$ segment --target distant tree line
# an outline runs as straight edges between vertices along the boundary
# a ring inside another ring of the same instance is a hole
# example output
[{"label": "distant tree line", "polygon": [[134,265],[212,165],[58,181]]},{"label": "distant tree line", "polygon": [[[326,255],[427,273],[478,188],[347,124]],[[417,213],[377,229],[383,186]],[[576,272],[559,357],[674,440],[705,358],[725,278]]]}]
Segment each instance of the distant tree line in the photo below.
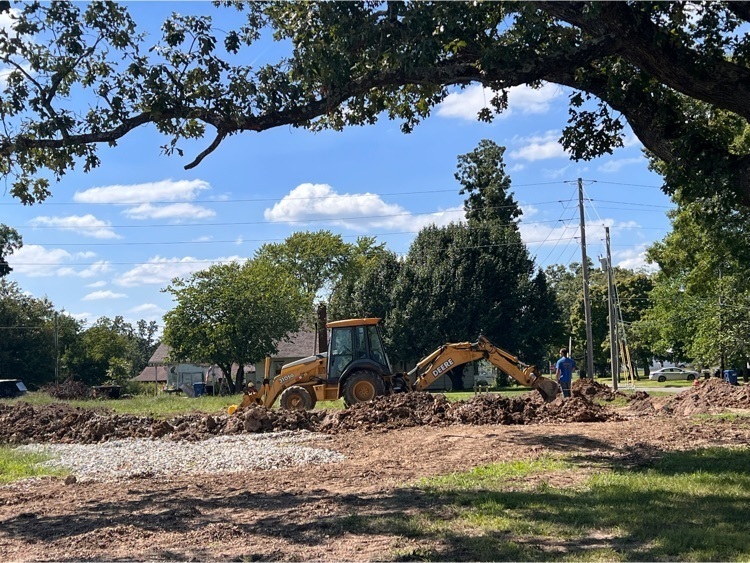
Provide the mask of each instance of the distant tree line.
[{"label": "distant tree line", "polygon": [[108,381],[123,382],[139,374],[147,364],[157,345],[156,336],[158,327],[154,321],[139,320],[134,327],[120,316],[113,318],[101,317],[90,327],[62,311],[58,311],[48,299],[31,297],[24,292],[17,283],[3,278],[0,282],[0,379],[21,379],[32,389],[55,381],[56,368],[59,364],[58,380],[71,378],[90,385],[101,384]]}]

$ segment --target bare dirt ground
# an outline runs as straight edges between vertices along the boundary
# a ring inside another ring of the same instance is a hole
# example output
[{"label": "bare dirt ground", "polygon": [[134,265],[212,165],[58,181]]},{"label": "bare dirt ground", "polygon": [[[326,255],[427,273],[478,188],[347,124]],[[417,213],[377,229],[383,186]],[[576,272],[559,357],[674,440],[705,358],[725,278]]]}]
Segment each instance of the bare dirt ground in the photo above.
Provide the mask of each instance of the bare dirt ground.
[{"label": "bare dirt ground", "polygon": [[[452,405],[439,396],[420,394],[395,396],[335,413],[281,414],[255,408],[229,416],[192,415],[164,423],[145,418],[79,412],[64,406],[42,407],[0,405],[0,443],[27,443],[33,441],[101,441],[121,436],[123,426],[130,435],[158,436],[162,439],[198,439],[214,434],[305,428],[329,434],[320,446],[342,452],[346,460],[326,465],[238,474],[208,475],[201,479],[131,479],[115,484],[71,482],[55,478],[26,481],[0,488],[0,553],[5,561],[147,560],[207,560],[366,561],[392,559],[394,553],[415,554],[426,549],[446,560],[466,559],[459,546],[432,537],[389,532],[376,525],[377,519],[420,513],[437,515],[444,507],[413,484],[423,477],[442,475],[493,462],[533,458],[550,453],[568,455],[580,468],[580,478],[607,467],[643,466],[669,450],[750,444],[750,426],[747,422],[689,416],[697,413],[750,408],[750,386],[733,387],[712,379],[677,396],[655,399],[641,392],[625,406],[600,406],[590,399],[611,400],[619,396],[600,385],[575,382],[573,399],[545,405],[533,394],[513,400],[481,397]],[[20,430],[24,423],[36,431]]]}]

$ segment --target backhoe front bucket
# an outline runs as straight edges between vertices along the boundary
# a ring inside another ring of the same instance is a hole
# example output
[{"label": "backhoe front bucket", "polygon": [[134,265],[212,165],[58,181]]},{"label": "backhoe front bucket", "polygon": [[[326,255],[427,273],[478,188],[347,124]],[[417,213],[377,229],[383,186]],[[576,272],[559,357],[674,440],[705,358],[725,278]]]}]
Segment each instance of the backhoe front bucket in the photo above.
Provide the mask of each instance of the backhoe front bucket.
[{"label": "backhoe front bucket", "polygon": [[560,391],[559,385],[557,382],[547,378],[539,376],[533,383],[533,387],[537,389],[543,398],[545,402],[551,402],[556,398]]}]

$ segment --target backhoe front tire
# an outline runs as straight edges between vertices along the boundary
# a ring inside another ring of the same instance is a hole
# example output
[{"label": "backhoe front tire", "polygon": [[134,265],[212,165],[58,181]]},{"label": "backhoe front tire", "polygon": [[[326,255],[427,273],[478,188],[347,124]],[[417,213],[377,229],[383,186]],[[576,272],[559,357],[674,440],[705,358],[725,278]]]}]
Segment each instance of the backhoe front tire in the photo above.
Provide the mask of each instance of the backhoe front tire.
[{"label": "backhoe front tire", "polygon": [[385,383],[381,377],[373,371],[363,370],[355,373],[350,376],[345,383],[343,391],[344,402],[347,407],[358,403],[371,401],[378,396],[386,394]]},{"label": "backhoe front tire", "polygon": [[295,410],[302,411],[312,409],[313,403],[310,393],[303,387],[298,385],[294,385],[284,390],[280,396],[280,407],[287,410]]}]

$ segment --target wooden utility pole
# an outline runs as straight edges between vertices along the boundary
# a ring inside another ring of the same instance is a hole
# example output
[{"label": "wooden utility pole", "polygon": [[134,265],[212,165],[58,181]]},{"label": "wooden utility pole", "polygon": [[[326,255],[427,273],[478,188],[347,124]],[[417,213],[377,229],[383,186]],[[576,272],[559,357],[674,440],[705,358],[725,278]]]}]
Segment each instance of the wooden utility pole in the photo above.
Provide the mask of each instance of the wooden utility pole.
[{"label": "wooden utility pole", "polygon": [[610,234],[609,227],[605,227],[606,241],[606,257],[608,292],[609,330],[610,340],[610,357],[611,365],[612,385],[615,392],[618,388],[619,370],[619,333],[617,329],[617,319],[615,301],[613,274],[610,246]]},{"label": "wooden utility pole", "polygon": [[582,179],[578,178],[579,211],[580,217],[581,252],[582,256],[583,292],[585,318],[586,340],[586,374],[588,378],[594,379],[593,343],[591,313],[591,309],[589,293],[589,274],[587,253],[586,249],[585,226],[585,222],[583,200],[583,188]]}]

